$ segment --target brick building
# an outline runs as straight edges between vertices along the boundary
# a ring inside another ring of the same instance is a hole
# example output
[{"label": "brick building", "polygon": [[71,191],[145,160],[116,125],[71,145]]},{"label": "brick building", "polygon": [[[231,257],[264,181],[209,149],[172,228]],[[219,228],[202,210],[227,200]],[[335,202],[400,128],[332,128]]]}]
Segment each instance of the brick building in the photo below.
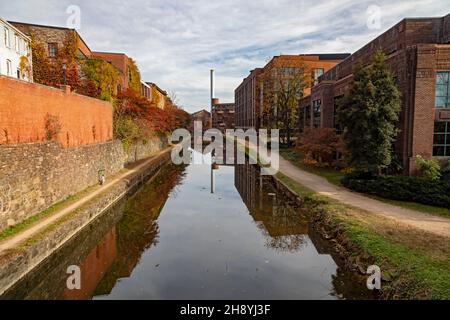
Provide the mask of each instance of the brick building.
[{"label": "brick building", "polygon": [[146,83],[150,88],[150,90],[151,100],[155,102],[156,106],[161,109],[165,109],[171,102],[168,96],[168,93],[164,90],[154,83],[150,82],[146,82]]},{"label": "brick building", "polygon": [[236,117],[236,127],[245,129],[252,128],[259,129],[263,124],[263,119],[262,114],[264,105],[268,104],[265,92],[269,92],[271,84],[267,81],[274,75],[278,75],[288,78],[295,73],[302,73],[305,86],[304,93],[306,95],[310,94],[310,89],[318,79],[324,73],[350,55],[348,54],[302,54],[300,55],[286,55],[276,56],[263,68],[258,68],[251,71],[249,76],[243,80],[243,81],[235,91]]},{"label": "brick building", "polygon": [[63,50],[65,43],[70,36],[75,36],[77,45],[77,57],[81,59],[91,58],[92,52],[86,43],[75,29],[63,28],[65,27],[48,26],[18,22],[9,21],[9,23],[28,36],[33,38],[33,41],[37,42],[43,46],[48,58],[57,58],[59,50]]},{"label": "brick building", "polygon": [[132,80],[132,73],[131,71],[132,59],[123,53],[101,52],[92,52],[92,56],[106,61],[114,66],[117,70],[119,74],[117,82],[117,93],[124,91],[130,87],[130,83]]},{"label": "brick building", "polygon": [[204,109],[199,111],[192,114],[191,115],[191,120],[192,118],[191,124],[189,129],[192,133],[194,129],[194,121],[198,121],[202,122],[202,126],[203,132],[204,132],[211,128],[212,122],[211,117],[211,113]]},{"label": "brick building", "polygon": [[212,128],[218,129],[225,133],[226,129],[235,129],[235,103],[220,103],[219,99],[213,99],[212,114],[211,113],[212,119]]},{"label": "brick building", "polygon": [[300,132],[306,127],[333,127],[340,131],[342,126],[336,121],[336,101],[350,90],[353,77],[352,73],[358,61],[368,65],[375,51],[379,49],[383,50],[387,56],[387,61],[394,75],[396,83],[401,93],[402,107],[398,127],[400,131],[395,144],[395,151],[401,160],[406,172],[414,171],[414,158],[417,154],[427,158],[450,159],[450,24],[450,15],[440,18],[416,18],[403,20],[320,77],[318,84],[312,88],[311,95],[304,98],[299,102],[300,124]]}]

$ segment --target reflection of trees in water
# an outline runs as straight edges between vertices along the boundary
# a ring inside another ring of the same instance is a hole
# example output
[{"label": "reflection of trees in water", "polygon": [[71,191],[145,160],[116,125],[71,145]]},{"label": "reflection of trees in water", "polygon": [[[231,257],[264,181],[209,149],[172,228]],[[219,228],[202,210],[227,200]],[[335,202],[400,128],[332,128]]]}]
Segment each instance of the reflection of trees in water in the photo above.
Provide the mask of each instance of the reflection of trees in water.
[{"label": "reflection of trees in water", "polygon": [[294,252],[299,250],[306,244],[305,237],[308,231],[307,219],[302,214],[301,209],[289,200],[274,187],[273,182],[269,177],[261,177],[259,167],[251,165],[237,165],[235,169],[235,185],[255,222],[266,238],[265,242],[265,246],[277,251],[288,252]]},{"label": "reflection of trees in water", "polygon": [[113,265],[108,271],[96,291],[96,295],[110,293],[116,282],[120,278],[128,277],[139,261],[143,252],[158,244],[159,230],[157,220],[163,207],[169,196],[177,196],[174,193],[175,187],[180,184],[185,175],[185,166],[166,165],[160,173],[141,189],[136,195],[129,199],[125,206],[123,217],[117,227],[117,241],[118,253],[117,258]]}]

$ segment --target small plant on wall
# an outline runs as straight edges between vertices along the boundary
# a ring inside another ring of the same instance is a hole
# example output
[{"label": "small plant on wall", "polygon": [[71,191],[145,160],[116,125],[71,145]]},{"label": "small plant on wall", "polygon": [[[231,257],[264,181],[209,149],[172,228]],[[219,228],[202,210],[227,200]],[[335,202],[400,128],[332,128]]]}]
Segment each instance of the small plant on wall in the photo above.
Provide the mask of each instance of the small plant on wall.
[{"label": "small plant on wall", "polygon": [[54,141],[57,139],[58,135],[61,131],[61,125],[58,116],[52,115],[48,113],[47,113],[45,117],[45,137],[47,141]]}]

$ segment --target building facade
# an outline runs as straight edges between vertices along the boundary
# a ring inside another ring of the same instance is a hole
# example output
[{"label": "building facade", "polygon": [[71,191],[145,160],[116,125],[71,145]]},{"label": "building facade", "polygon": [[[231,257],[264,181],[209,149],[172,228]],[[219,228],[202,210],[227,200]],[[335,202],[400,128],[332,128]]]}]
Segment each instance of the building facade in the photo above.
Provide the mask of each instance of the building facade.
[{"label": "building facade", "polygon": [[407,19],[403,20],[320,77],[318,84],[312,88],[311,94],[300,101],[299,106],[300,121],[299,126],[301,132],[307,127],[321,127],[336,128],[338,132],[342,132],[343,124],[337,123],[336,112],[337,101],[350,91],[353,78],[353,71],[357,63],[369,64],[374,53],[380,49],[385,53],[396,83],[401,94],[401,108],[400,119],[398,123],[399,134],[395,144],[395,151],[402,163],[406,173],[410,173],[415,170],[414,159],[416,155],[421,155],[429,159],[434,157],[440,160],[450,159],[450,15],[440,18],[429,18]]},{"label": "building facade", "polygon": [[14,26],[6,21],[0,18],[0,75],[3,75],[16,78],[24,81],[33,82],[32,59],[32,55],[31,38]]},{"label": "building facade", "polygon": [[213,99],[212,112],[211,114],[212,118],[212,128],[219,129],[223,134],[228,129],[235,129],[235,103],[220,103],[219,99]]},{"label": "building facade", "polygon": [[191,124],[189,128],[189,131],[193,132],[194,130],[194,122],[198,121],[202,123],[202,128],[203,132],[207,131],[207,130],[211,129],[212,122],[211,117],[211,113],[204,109],[199,111],[192,114],[191,115]]},{"label": "building facade", "polygon": [[48,58],[57,58],[60,51],[64,49],[65,44],[69,37],[73,36],[76,38],[77,52],[77,58],[84,59],[91,57],[92,53],[89,47],[75,29],[63,28],[65,27],[48,26],[10,21],[9,23],[18,29],[29,37],[32,37],[35,42],[42,45]]},{"label": "building facade", "polygon": [[170,104],[170,100],[167,92],[154,83],[150,82],[146,82],[147,85],[151,88],[150,92],[151,96],[151,100],[155,103],[156,107],[161,108],[159,109],[164,109]]},{"label": "building facade", "polygon": [[236,127],[245,129],[252,128],[258,129],[264,126],[266,121],[264,113],[271,113],[275,107],[271,105],[268,97],[273,90],[274,82],[270,81],[276,77],[286,79],[291,78],[297,75],[301,75],[301,80],[304,87],[303,94],[306,95],[310,94],[311,87],[317,82],[320,76],[350,55],[348,54],[302,54],[298,55],[286,55],[276,56],[263,68],[258,68],[251,71],[249,76],[243,80],[239,87],[235,91],[236,115]]},{"label": "building facade", "polygon": [[127,55],[123,53],[103,52],[92,52],[92,56],[106,61],[115,67],[118,72],[117,86],[116,90],[118,94],[125,91],[130,88],[130,84],[132,80],[132,74],[131,69],[132,61]]}]

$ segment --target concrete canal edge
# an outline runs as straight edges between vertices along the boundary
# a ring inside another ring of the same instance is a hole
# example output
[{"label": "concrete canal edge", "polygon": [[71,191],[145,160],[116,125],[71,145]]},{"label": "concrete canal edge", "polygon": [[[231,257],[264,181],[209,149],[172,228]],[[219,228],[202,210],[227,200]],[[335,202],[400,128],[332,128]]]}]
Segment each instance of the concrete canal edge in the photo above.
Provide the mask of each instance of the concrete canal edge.
[{"label": "concrete canal edge", "polygon": [[128,195],[134,193],[141,185],[149,180],[157,174],[162,167],[170,161],[170,155],[171,149],[169,149],[149,161],[135,172],[120,180],[97,196],[52,224],[48,225],[45,229],[23,242],[18,246],[13,249],[6,250],[0,254],[0,295],[4,294],[7,290],[13,286],[26,275],[50,256],[81,231],[88,227],[94,220],[112,208],[115,204]]}]

